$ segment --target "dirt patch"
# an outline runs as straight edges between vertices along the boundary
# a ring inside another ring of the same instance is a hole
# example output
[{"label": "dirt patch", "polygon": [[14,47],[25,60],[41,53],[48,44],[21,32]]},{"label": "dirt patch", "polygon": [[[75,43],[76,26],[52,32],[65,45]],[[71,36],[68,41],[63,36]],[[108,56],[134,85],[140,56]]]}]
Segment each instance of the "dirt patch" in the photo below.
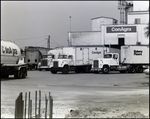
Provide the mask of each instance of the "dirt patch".
[{"label": "dirt patch", "polygon": [[142,114],[139,112],[129,112],[125,114],[123,114],[120,116],[117,117],[119,118],[149,118],[149,116],[146,116]]},{"label": "dirt patch", "polygon": [[104,113],[108,113],[110,110],[106,108],[95,108],[93,109],[74,109],[76,110],[71,109],[69,114],[66,115],[66,118],[83,118],[96,117],[100,117],[98,116]]},{"label": "dirt patch", "polygon": [[134,82],[130,83],[121,85],[123,84],[115,84],[112,86],[129,86],[132,87],[130,86],[134,87],[132,86],[139,87],[149,87],[149,82]]},{"label": "dirt patch", "polygon": [[65,118],[149,118],[149,116],[147,115],[142,114],[139,112],[134,112],[122,113],[124,112],[118,109],[113,109],[103,108],[99,107],[101,108],[86,109],[74,109],[76,110],[71,109],[69,114],[66,114]]},{"label": "dirt patch", "polygon": [[149,86],[149,82],[143,82],[142,81],[141,86],[148,87]]}]

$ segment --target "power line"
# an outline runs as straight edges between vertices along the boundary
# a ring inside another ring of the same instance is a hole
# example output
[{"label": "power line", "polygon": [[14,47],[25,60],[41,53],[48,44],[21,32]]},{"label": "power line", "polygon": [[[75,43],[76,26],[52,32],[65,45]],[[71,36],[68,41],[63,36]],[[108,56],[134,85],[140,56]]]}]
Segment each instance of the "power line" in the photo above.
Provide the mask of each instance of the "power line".
[{"label": "power line", "polygon": [[59,46],[62,46],[59,44],[54,40],[53,40],[52,36],[50,41],[53,41],[50,43],[54,42],[52,43],[55,44]]},{"label": "power line", "polygon": [[34,45],[44,41],[43,38],[42,40],[33,44],[30,45]]},{"label": "power line", "polygon": [[27,38],[17,39],[10,39],[13,40],[29,40],[39,38],[46,37],[48,36],[40,36],[38,37]]}]

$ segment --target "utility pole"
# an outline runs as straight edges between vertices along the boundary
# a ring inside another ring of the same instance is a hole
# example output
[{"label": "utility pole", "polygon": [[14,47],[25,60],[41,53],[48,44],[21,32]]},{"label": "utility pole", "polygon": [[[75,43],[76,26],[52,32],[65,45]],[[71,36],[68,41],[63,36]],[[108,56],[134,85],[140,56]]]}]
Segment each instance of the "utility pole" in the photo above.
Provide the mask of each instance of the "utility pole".
[{"label": "utility pole", "polygon": [[50,49],[50,35],[48,35],[47,44],[47,48]]},{"label": "utility pole", "polygon": [[69,17],[70,19],[70,33],[71,31],[71,16]]}]

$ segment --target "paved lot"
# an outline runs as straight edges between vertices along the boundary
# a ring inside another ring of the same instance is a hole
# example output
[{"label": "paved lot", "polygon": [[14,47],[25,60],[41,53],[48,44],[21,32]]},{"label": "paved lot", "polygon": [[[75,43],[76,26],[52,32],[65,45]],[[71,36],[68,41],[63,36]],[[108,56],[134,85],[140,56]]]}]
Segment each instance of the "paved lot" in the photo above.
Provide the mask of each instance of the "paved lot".
[{"label": "paved lot", "polygon": [[42,99],[49,91],[54,100],[53,111],[53,117],[60,117],[64,118],[75,117],[87,117],[87,118],[91,117],[95,118],[99,117],[124,117],[122,118],[129,117],[149,117],[149,77],[143,73],[139,74],[135,73],[136,74],[121,74],[118,72],[112,72],[109,74],[99,74],[87,73],[75,74],[73,71],[66,75],[60,73],[56,74],[52,74],[48,71],[28,71],[28,77],[24,79],[15,79],[11,76],[7,79],[1,79],[1,117],[5,118],[8,117],[14,117],[15,101],[21,91],[24,95],[26,92],[31,92],[31,98],[35,96],[35,91],[42,90]]}]

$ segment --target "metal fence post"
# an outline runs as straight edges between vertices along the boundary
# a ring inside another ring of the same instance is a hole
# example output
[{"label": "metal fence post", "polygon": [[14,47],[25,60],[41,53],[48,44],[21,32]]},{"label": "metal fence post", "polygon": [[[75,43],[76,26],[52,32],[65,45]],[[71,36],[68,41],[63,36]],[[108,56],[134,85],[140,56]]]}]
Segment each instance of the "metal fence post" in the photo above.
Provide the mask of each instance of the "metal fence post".
[{"label": "metal fence post", "polygon": [[30,93],[29,91],[28,103],[28,118],[30,118]]},{"label": "metal fence post", "polygon": [[49,118],[52,118],[53,108],[53,100],[51,96],[50,95],[50,91],[49,93]]},{"label": "metal fence post", "polygon": [[25,94],[25,111],[24,118],[26,118],[26,109],[27,97],[27,91]]},{"label": "metal fence post", "polygon": [[37,90],[35,93],[35,118],[37,118]]},{"label": "metal fence post", "polygon": [[17,98],[15,102],[15,118],[23,118],[23,109],[24,105],[23,107],[24,101],[22,99],[22,91]]},{"label": "metal fence post", "polygon": [[40,113],[41,105],[41,91],[39,89],[39,112],[38,116],[40,119],[41,115]]}]

